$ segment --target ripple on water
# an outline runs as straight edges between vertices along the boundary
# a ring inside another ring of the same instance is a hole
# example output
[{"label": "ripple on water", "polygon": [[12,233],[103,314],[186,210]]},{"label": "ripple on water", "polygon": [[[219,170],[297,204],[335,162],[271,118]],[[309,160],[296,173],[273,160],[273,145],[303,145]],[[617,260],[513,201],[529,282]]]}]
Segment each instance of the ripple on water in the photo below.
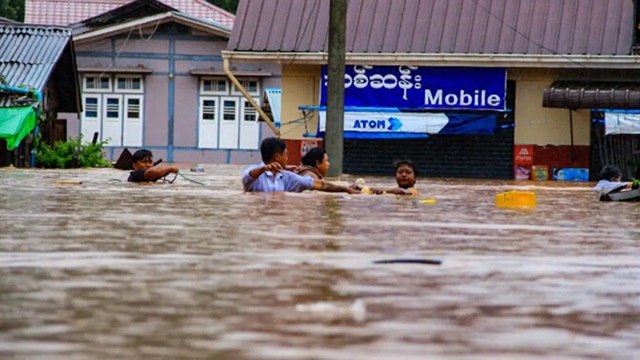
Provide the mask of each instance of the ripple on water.
[{"label": "ripple on water", "polygon": [[[243,194],[239,178],[243,165],[206,165],[203,173],[185,173],[206,187],[178,178],[174,184],[141,185],[126,183],[127,172],[110,169],[52,170],[0,169],[0,351],[0,357],[37,359],[144,358],[407,359],[439,358],[474,359],[555,358],[630,358],[640,351],[640,295],[636,289],[640,275],[637,222],[640,208],[632,203],[607,204],[595,202],[588,184],[445,179],[419,179],[421,198],[437,199],[435,205],[391,196],[356,196],[307,192],[299,194]],[[495,193],[513,189],[536,191],[538,206],[528,212],[494,207]],[[439,259],[442,265],[374,264],[375,260],[398,258]],[[366,304],[366,318],[359,322],[346,310],[358,300]],[[368,186],[393,186],[391,177],[371,177]],[[298,311],[315,303],[336,311],[330,312]],[[81,181],[80,185],[55,184],[58,180]]]}]

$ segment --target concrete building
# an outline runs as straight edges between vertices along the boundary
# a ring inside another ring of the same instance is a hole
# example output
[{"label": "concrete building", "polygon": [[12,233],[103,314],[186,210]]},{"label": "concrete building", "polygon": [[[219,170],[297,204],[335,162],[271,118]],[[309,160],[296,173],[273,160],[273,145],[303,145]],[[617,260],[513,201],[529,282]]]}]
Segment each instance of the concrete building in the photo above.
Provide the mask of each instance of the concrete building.
[{"label": "concrete building", "polygon": [[[398,78],[410,70],[414,82],[411,92],[422,86],[422,99],[434,98],[437,90],[428,86],[452,86],[458,95],[474,94],[474,86],[487,76],[493,81],[504,81],[497,107],[462,106],[444,92],[439,107],[432,104],[411,105],[404,109],[395,102],[408,93],[398,83],[369,85],[383,89],[395,86],[387,92],[368,90],[363,96],[379,100],[375,105],[365,102],[346,109],[345,126],[359,134],[372,129],[353,129],[357,121],[376,115],[389,117],[389,109],[404,116],[403,129],[397,130],[391,124],[378,131],[378,135],[354,136],[345,132],[344,169],[345,173],[388,174],[393,158],[411,157],[427,176],[447,177],[514,178],[514,165],[545,165],[548,169],[575,168],[590,169],[592,178],[604,163],[617,163],[628,175],[633,167],[625,163],[640,161],[633,148],[636,137],[604,135],[603,119],[606,114],[640,109],[639,58],[635,53],[638,39],[638,3],[632,0],[566,1],[497,0],[404,0],[349,0],[347,15],[346,48],[347,75],[353,78],[360,73],[371,84],[373,76]],[[278,63],[282,68],[282,135],[293,143],[317,135],[319,117],[322,113],[323,70],[327,62],[329,10],[329,0],[245,0],[240,3],[227,51],[222,54],[235,65],[250,62]],[[440,119],[451,125],[452,119],[472,114],[495,118],[491,133],[476,131],[441,133],[441,127],[429,130]],[[345,105],[356,104],[355,85],[345,91]],[[423,124],[425,131],[409,133],[410,124]],[[431,84],[428,79],[417,80],[415,75],[423,72],[436,79]],[[307,119],[305,128],[290,122],[301,117]],[[622,158],[614,149],[631,148]],[[305,114],[300,108],[321,110]]]},{"label": "concrete building", "polygon": [[[67,122],[68,136],[76,136],[81,133],[89,140],[98,131],[100,140],[107,140],[107,159],[117,159],[123,149],[135,150],[142,147],[152,150],[156,158],[162,158],[166,161],[204,163],[252,163],[260,159],[258,148],[262,138],[273,134],[265,123],[259,122],[256,110],[231,82],[224,71],[221,51],[226,48],[234,19],[233,15],[202,0],[103,0],[81,1],[27,0],[26,22],[68,24],[72,29],[81,81],[83,111],[79,117],[74,114],[61,114],[59,118]],[[279,86],[279,66],[244,64],[230,69],[259,104],[264,88]]]}]

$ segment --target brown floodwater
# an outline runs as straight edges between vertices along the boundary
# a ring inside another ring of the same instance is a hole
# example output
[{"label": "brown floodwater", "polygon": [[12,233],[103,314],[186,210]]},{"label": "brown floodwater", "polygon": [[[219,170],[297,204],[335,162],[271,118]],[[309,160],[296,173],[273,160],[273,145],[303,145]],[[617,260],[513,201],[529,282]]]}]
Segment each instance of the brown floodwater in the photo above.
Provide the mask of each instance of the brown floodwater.
[{"label": "brown floodwater", "polygon": [[[243,165],[205,165],[205,172],[190,172],[187,164],[185,175],[205,187],[180,177],[172,184],[139,185],[124,182],[128,173],[112,169],[63,170],[0,169],[0,358],[17,359],[386,359],[585,359],[632,359],[640,355],[640,203],[599,203],[590,189],[591,184],[420,178],[418,199],[398,199],[393,196],[344,195],[313,192],[294,194],[243,194],[240,179]],[[496,209],[495,194],[512,189],[535,191],[538,204],[534,210]],[[441,260],[441,265],[407,264],[377,264],[373,261],[402,258]],[[369,185],[391,186],[393,178],[366,178]],[[56,181],[81,181],[80,186]],[[344,175],[344,183],[355,179]]]}]

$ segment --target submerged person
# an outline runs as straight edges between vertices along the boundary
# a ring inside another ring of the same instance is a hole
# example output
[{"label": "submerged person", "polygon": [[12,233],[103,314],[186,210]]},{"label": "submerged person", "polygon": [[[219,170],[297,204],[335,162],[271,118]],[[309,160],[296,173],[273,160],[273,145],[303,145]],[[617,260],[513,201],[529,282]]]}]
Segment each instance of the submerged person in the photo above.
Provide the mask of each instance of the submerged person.
[{"label": "submerged person", "polygon": [[593,189],[599,192],[599,200],[604,201],[608,201],[612,199],[607,195],[627,189],[631,189],[633,183],[629,182],[621,182],[622,173],[616,166],[612,165],[606,165],[601,171],[599,175],[599,181]]},{"label": "submerged person", "polygon": [[[416,178],[418,175],[418,170],[416,164],[412,161],[408,159],[403,159],[394,161],[395,175],[395,179],[397,183],[397,187],[389,189],[369,188],[365,187],[361,188],[363,193],[380,194],[409,195],[416,195],[419,193],[415,188]],[[354,187],[359,188],[359,185]]]},{"label": "submerged person", "polygon": [[315,179],[323,179],[330,166],[328,155],[324,149],[319,147],[315,147],[308,151],[302,158],[302,165],[296,171],[297,174],[301,176],[309,176]]},{"label": "submerged person", "polygon": [[132,165],[133,171],[130,172],[130,175],[127,181],[132,182],[155,182],[171,173],[178,173],[179,169],[175,166],[162,166],[153,164],[153,155],[151,151],[146,149],[141,149],[132,154]]},{"label": "submerged person", "polygon": [[358,190],[330,183],[323,180],[313,178],[309,176],[301,176],[285,169],[287,165],[288,157],[286,145],[281,139],[274,137],[263,139],[260,149],[263,162],[259,164],[250,166],[243,172],[242,179],[244,190],[248,192],[301,192],[305,190],[316,190],[328,192],[346,192],[352,194],[361,193]]}]

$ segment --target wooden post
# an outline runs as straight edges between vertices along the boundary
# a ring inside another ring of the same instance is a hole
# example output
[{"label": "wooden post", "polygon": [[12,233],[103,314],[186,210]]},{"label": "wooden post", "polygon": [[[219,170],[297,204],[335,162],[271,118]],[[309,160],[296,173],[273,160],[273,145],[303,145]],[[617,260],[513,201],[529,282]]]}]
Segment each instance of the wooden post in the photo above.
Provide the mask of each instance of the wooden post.
[{"label": "wooden post", "polygon": [[330,0],[329,38],[328,63],[327,103],[326,118],[326,128],[324,145],[330,159],[331,165],[327,175],[332,177],[341,175],[343,170],[343,143],[344,121],[344,87],[345,57],[345,43],[347,0]]}]

